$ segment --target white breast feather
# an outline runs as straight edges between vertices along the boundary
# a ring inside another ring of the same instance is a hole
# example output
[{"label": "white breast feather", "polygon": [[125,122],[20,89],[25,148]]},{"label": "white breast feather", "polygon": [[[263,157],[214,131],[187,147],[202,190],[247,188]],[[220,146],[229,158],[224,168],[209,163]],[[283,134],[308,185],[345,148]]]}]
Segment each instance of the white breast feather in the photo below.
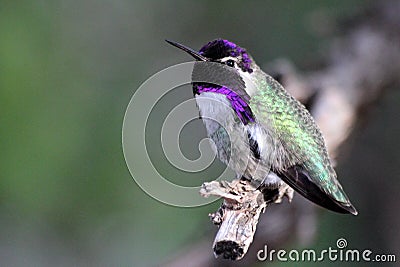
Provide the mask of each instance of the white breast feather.
[{"label": "white breast feather", "polygon": [[[236,113],[232,108],[230,102],[225,95],[211,92],[204,92],[196,96],[196,100],[199,110],[209,136],[212,134],[222,125],[225,127],[232,124],[236,120],[237,122]],[[269,165],[266,161],[268,161],[274,158],[274,144],[268,133],[267,129],[258,124],[249,124],[239,128],[241,132],[239,135],[247,137],[247,133],[250,133],[252,139],[257,141],[261,158]],[[273,173],[269,173],[271,174],[265,177],[264,183],[276,186],[282,183],[281,179]],[[264,179],[261,177],[251,177],[260,180]],[[250,145],[245,141],[246,145]]]},{"label": "white breast feather", "polygon": [[[226,126],[228,121],[233,121],[236,115],[233,110],[229,101],[225,95],[209,92],[204,92],[199,95],[196,95],[196,101],[202,118],[206,127],[208,134],[212,134],[219,128],[219,124]],[[213,118],[211,120],[206,118]]]}]

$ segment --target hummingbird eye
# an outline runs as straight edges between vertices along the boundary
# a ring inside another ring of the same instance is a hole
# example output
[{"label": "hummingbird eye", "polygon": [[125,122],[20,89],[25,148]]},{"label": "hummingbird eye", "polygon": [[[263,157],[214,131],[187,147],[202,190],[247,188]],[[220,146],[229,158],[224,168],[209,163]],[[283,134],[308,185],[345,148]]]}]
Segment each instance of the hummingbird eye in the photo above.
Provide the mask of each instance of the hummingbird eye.
[{"label": "hummingbird eye", "polygon": [[231,59],[230,59],[226,61],[226,65],[230,67],[234,67],[235,63],[235,61]]}]

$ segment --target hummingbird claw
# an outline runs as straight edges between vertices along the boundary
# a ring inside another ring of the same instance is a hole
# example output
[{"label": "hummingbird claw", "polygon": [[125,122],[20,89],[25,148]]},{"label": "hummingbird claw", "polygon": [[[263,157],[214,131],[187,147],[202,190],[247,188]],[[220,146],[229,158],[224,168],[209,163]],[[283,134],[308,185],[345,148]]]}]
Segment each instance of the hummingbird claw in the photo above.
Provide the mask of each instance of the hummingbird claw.
[{"label": "hummingbird claw", "polygon": [[293,198],[294,193],[294,189],[293,189],[288,185],[285,183],[284,183],[279,187],[278,191],[279,190],[278,196],[274,202],[275,203],[281,203],[283,199],[283,197],[287,197],[289,202],[291,202]]}]

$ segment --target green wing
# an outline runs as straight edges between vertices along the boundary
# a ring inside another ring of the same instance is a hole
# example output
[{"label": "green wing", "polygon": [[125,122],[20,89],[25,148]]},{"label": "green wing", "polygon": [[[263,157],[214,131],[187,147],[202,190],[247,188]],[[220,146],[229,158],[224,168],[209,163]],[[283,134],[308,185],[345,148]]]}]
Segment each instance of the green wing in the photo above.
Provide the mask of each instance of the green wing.
[{"label": "green wing", "polygon": [[251,97],[250,103],[250,107],[257,120],[256,122],[262,125],[267,129],[272,132],[283,152],[275,155],[276,162],[274,171],[280,174],[281,178],[301,194],[315,203],[335,211],[356,213],[338,180],[335,172],[330,162],[327,152],[324,140],[320,131],[310,114],[303,105],[287,93],[282,86],[271,77],[266,74],[266,79],[259,84],[259,92]]}]

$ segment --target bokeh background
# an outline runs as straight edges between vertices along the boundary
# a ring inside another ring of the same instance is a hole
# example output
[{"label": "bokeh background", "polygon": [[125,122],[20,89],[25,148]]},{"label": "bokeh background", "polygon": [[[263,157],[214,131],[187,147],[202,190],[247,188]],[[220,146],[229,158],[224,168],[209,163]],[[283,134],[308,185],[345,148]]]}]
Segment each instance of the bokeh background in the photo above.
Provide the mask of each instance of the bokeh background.
[{"label": "bokeh background", "polygon": [[[57,1],[0,1],[0,176],[0,265],[5,266],[56,266],[87,265],[116,266],[154,266],[160,264],[208,233],[217,229],[209,223],[208,214],[218,208],[219,202],[197,208],[181,208],[168,206],[149,197],[135,184],[125,164],[121,142],[122,123],[126,107],[135,90],[151,75],[170,65],[191,60],[188,56],[166,44],[163,39],[176,40],[194,48],[199,48],[208,41],[218,37],[229,39],[249,49],[260,65],[278,58],[289,58],[300,68],[309,66],[316,58],[323,57],[330,39],[324,36],[332,30],[335,19],[352,16],[371,2],[358,0],[338,1],[128,1]],[[393,88],[369,110],[367,119],[357,127],[341,151],[338,172],[344,187],[361,213],[358,217],[342,216],[324,211],[320,211],[317,237],[309,247],[320,249],[334,246],[337,238],[345,237],[353,248],[368,248],[378,253],[399,253],[400,238],[398,209],[400,182],[399,137],[400,88]],[[201,185],[202,178],[209,179],[222,167],[217,163],[207,175],[175,174],[155,151],[160,170],[182,184]],[[196,142],[206,135],[200,124],[188,128],[181,145],[190,158],[198,154]],[[153,115],[152,123],[160,125],[165,117]],[[170,95],[170,106],[179,101]],[[158,140],[157,133],[149,136],[149,140]],[[320,16],[325,16],[324,23],[317,23]],[[186,95],[174,94],[184,98],[190,97],[190,90]],[[295,249],[298,244],[292,243],[287,246]]]}]

